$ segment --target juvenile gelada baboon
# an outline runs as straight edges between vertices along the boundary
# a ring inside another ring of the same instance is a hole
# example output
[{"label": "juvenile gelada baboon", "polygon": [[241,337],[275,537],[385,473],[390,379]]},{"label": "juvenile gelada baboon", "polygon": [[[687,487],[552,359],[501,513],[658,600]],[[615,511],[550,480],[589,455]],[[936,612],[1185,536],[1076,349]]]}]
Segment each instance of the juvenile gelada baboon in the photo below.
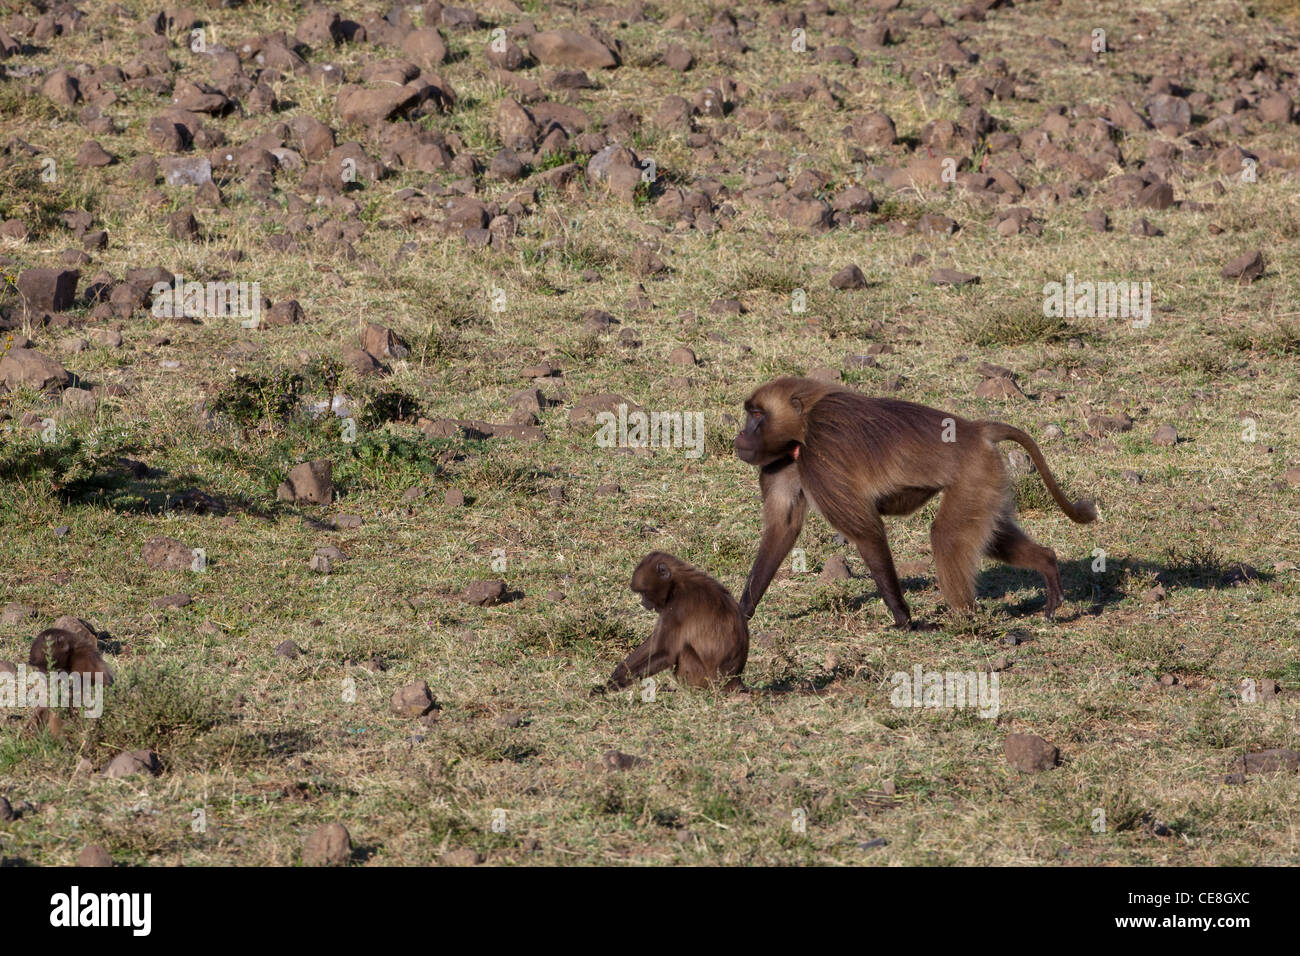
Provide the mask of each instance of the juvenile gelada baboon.
[{"label": "juvenile gelada baboon", "polygon": [[625,687],[635,681],[672,667],[678,681],[690,687],[705,687],[725,681],[725,690],[743,689],[740,675],[748,658],[749,640],[747,625],[734,598],[717,580],[691,564],[665,552],[655,551],[645,556],[634,571],[630,588],[641,596],[643,606],[660,614],[651,636],[618,665],[607,683],[593,693]]},{"label": "juvenile gelada baboon", "polygon": [[97,643],[93,637],[60,628],[47,628],[39,633],[34,640],[29,653],[29,665],[42,672],[76,674],[84,681],[91,681],[98,673],[106,686],[113,684],[113,676],[98,649]]},{"label": "juvenile gelada baboon", "polygon": [[914,403],[869,397],[840,386],[805,378],[781,377],[759,387],[745,403],[746,423],[734,441],[739,458],[759,468],[764,524],[760,546],[739,603],[748,619],[801,532],[809,503],[856,545],[898,627],[910,627],[911,620],[887,542],[882,516],[911,514],[941,491],[942,499],[930,534],[940,589],[949,607],[966,612],[975,608],[974,577],[982,555],[1041,573],[1046,583],[1046,615],[1050,619],[1064,599],[1055,552],[1034,542],[1017,525],[1006,472],[995,442],[1010,439],[1025,447],[1054,501],[1071,520],[1084,524],[1097,518],[1092,501],[1071,502],[1063,495],[1034,439],[1016,427],[993,421],[974,421]]}]

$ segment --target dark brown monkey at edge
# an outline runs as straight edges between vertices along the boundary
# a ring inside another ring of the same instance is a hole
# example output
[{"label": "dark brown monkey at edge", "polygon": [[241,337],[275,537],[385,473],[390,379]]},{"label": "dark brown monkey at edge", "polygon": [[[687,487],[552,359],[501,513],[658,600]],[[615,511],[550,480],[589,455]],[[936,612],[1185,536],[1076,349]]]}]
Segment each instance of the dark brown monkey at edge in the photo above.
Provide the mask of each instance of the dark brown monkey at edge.
[{"label": "dark brown monkey at edge", "polygon": [[949,607],[965,612],[975,609],[975,572],[983,555],[1043,574],[1046,588],[1045,614],[1050,620],[1064,599],[1055,552],[1032,541],[1017,524],[1006,471],[994,443],[1009,439],[1025,447],[1055,502],[1072,521],[1085,524],[1097,518],[1092,501],[1069,501],[1058,486],[1038,446],[1028,434],[1004,423],[966,419],[911,402],[869,397],[842,387],[810,379],[783,377],[760,386],[745,403],[746,423],[734,441],[739,458],[759,468],[764,526],[758,552],[740,600],[741,613],[748,619],[800,534],[809,504],[856,545],[898,627],[911,627],[910,610],[903,597],[881,517],[913,513],[940,491],[943,496],[930,533],[940,589]]}]

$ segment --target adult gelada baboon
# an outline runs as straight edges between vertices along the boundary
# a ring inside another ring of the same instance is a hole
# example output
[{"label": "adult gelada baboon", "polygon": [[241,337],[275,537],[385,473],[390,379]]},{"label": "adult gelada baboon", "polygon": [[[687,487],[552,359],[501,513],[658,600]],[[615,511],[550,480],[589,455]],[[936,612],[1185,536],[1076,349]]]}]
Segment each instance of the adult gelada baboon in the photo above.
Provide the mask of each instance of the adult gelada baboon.
[{"label": "adult gelada baboon", "polygon": [[1064,599],[1055,552],[1034,542],[1017,526],[1007,476],[995,443],[1009,438],[1026,448],[1053,499],[1071,520],[1086,524],[1097,517],[1091,501],[1069,502],[1057,484],[1038,446],[1026,432],[999,422],[970,420],[914,403],[870,397],[839,386],[805,378],[782,377],[760,386],[745,403],[746,423],[734,441],[739,458],[759,468],[764,524],[758,552],[739,603],[744,616],[750,617],[777,570],[799,536],[809,503],[856,545],[898,627],[910,627],[910,610],[903,598],[881,516],[911,514],[941,491],[943,496],[930,534],[940,589],[950,607],[964,612],[975,608],[974,576],[982,555],[1042,573],[1046,584],[1046,615],[1050,619]]}]

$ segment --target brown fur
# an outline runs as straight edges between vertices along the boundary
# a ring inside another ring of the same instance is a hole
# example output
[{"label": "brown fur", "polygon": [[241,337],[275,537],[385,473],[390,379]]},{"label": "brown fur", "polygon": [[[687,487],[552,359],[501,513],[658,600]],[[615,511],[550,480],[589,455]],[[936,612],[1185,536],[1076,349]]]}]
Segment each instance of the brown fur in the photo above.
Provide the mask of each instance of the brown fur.
[{"label": "brown fur", "polygon": [[617,689],[671,667],[679,683],[694,687],[706,687],[726,679],[726,689],[743,688],[739,677],[747,660],[749,641],[747,625],[734,598],[717,580],[689,563],[658,550],[647,555],[637,566],[631,581],[632,590],[641,595],[643,606],[660,614],[652,635],[620,664],[601,691]]},{"label": "brown fur", "polygon": [[[1054,500],[1071,520],[1086,524],[1097,517],[1092,502],[1067,500],[1030,435],[1003,423],[969,420],[910,402],[869,397],[844,388],[809,379],[779,378],[759,387],[746,402],[747,423],[735,440],[738,456],[759,468],[765,524],[759,549],[739,605],[748,619],[799,535],[809,503],[857,546],[898,626],[910,625],[910,611],[903,598],[881,516],[911,514],[939,492],[944,494],[930,533],[940,588],[951,608],[971,611],[975,606],[974,576],[981,556],[990,556],[1010,564],[1039,571],[1046,582],[1046,614],[1050,618],[1064,599],[1055,552],[1035,543],[1017,526],[1005,468],[994,443],[1008,438],[1025,446]],[[946,427],[956,440],[943,441]]]},{"label": "brown fur", "polygon": [[92,679],[94,674],[102,674],[105,687],[113,684],[113,676],[99,652],[95,640],[84,635],[58,628],[51,628],[41,631],[36,637],[29,653],[29,665],[43,672],[76,673],[83,675],[83,679]]}]

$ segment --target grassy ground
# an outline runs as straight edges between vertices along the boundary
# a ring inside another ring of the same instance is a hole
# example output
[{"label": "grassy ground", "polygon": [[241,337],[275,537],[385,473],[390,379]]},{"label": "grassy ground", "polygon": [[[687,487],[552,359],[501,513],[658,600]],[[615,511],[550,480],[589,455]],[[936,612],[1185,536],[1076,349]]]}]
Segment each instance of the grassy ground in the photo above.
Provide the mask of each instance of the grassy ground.
[{"label": "grassy ground", "polygon": [[[12,419],[0,445],[0,602],[33,604],[40,617],[0,630],[0,657],[23,660],[34,631],[70,613],[106,632],[105,653],[119,675],[101,722],[70,721],[62,737],[25,733],[22,713],[0,723],[0,793],[25,811],[0,831],[4,859],[62,865],[96,842],[123,864],[297,864],[305,837],[325,822],[348,826],[357,864],[428,864],[467,847],[490,863],[1279,864],[1300,862],[1294,773],[1222,783],[1242,753],[1297,746],[1300,507],[1284,473],[1298,464],[1300,206],[1292,164],[1244,185],[1197,161],[1170,177],[1178,197],[1215,207],[1138,212],[1096,194],[1057,206],[1031,202],[1043,235],[999,236],[990,207],[944,189],[903,196],[869,181],[837,133],[858,109],[885,109],[904,140],[964,108],[951,81],[922,92],[910,72],[934,61],[944,31],[908,29],[903,45],[861,54],[858,67],[801,61],[774,26],[746,31],[747,55],[711,51],[707,5],[663,0],[646,23],[602,22],[629,54],[578,102],[593,118],[630,108],[647,117],[636,149],[679,185],[709,174],[737,192],[765,149],[840,186],[862,181],[883,204],[869,227],[809,235],[742,196],[725,228],[707,236],[585,187],[542,192],[509,249],[480,252],[404,217],[399,190],[456,178],[401,172],[354,193],[367,229],[350,261],[316,238],[287,254],[270,248],[295,177],[281,174],[269,204],[231,180],[221,209],[197,212],[205,242],[169,240],[165,217],[190,202],[179,188],[151,207],[126,171],[161,100],[132,90],[109,109],[124,131],[99,138],[120,162],[94,171],[70,165],[86,133],[14,75],[0,83],[0,140],[20,136],[57,161],[60,181],[43,185],[11,155],[2,210],[35,226],[27,242],[7,242],[8,272],[53,263],[74,240],[55,220],[62,208],[88,208],[110,237],[82,277],[157,264],[187,276],[257,281],[272,300],[299,299],[305,324],[248,330],[222,319],[181,326],[139,312],[120,325],[126,344],[60,357],[85,381],[128,388],[81,417],[28,390],[0,396]],[[756,613],[747,682],[764,688],[812,683],[819,694],[735,697],[678,691],[665,679],[656,698],[586,696],[653,624],[626,585],[643,553],[662,548],[703,566],[739,593],[760,526],[754,473],[729,451],[741,400],[765,378],[825,366],[843,369],[847,384],[1059,436],[1042,445],[1067,494],[1097,498],[1101,521],[1072,526],[1029,475],[1017,483],[1025,528],[1059,553],[1069,604],[1055,624],[1042,619],[1040,582],[1027,573],[987,565],[974,620],[949,617],[933,583],[926,510],[889,526],[913,612],[939,629],[897,633],[860,561],[819,517],[804,532],[808,574],[783,570]],[[1286,6],[1164,2],[1134,19],[1125,4],[1066,1],[990,11],[986,22],[953,24],[985,62],[1001,55],[1034,95],[987,105],[1005,128],[1023,133],[1057,103],[1079,110],[1141,95],[1149,75],[1162,71],[1220,100],[1241,52],[1282,64],[1300,36]],[[340,389],[359,403],[387,388],[409,393],[425,416],[505,421],[523,368],[549,358],[564,374],[543,383],[542,441],[426,439],[414,424],[363,424],[354,443],[300,407],[328,395],[326,378],[298,356],[337,358],[367,321],[392,326],[413,348],[380,383],[344,371]],[[484,166],[498,147],[492,122],[502,91],[482,59],[491,26],[533,19],[543,28],[586,20],[530,3],[518,14],[483,8],[484,30],[449,32],[457,109],[426,124],[459,133]],[[703,412],[708,438],[704,457],[600,448],[568,415],[578,397],[607,391],[652,409]],[[733,125],[710,161],[649,122],[663,95],[693,96],[725,73],[751,88],[745,104],[783,110],[805,137]],[[1141,330],[1115,318],[1042,320],[1042,285],[1066,276],[1152,282],[1155,319]],[[891,707],[892,674],[999,668],[1000,716]],[[134,55],[133,21],[94,11],[90,27],[4,64],[124,63]],[[203,418],[195,404],[248,395],[233,370],[277,388],[278,369],[305,375],[298,412]],[[292,75],[276,84],[282,115],[212,121],[236,145],[300,110],[340,127],[330,91]],[[281,2],[203,12],[223,42],[297,25],[306,10]],[[276,488],[297,461],[332,458],[340,497],[326,508],[276,502]],[[1033,776],[1008,767],[1001,746],[1008,733],[1037,733],[1061,749],[1062,766]],[[203,573],[150,571],[140,545],[161,534],[207,552]],[[838,111],[814,101],[766,103],[763,92],[812,71],[843,84]],[[120,749],[155,748],[165,767],[157,778],[105,779],[95,773]],[[981,361],[1014,369],[1027,398],[1004,402],[975,398]],[[391,694],[423,679],[442,706],[428,722],[392,716]],[[503,578],[518,598],[492,608],[468,607],[455,596],[479,578]],[[1255,248],[1269,263],[1261,281],[1238,287],[1218,275],[1225,261]],[[954,217],[962,229],[943,240],[889,229],[931,211]],[[1296,128],[1253,124],[1243,145],[1296,154]],[[584,312],[608,309],[642,344],[583,331]],[[28,410],[60,421],[59,442],[42,447],[16,420]],[[652,60],[668,41],[691,45],[699,63],[681,75]],[[636,274],[630,251],[649,238],[670,269],[660,277]],[[226,517],[174,507],[191,487],[226,500]],[[1075,52],[1098,24],[1118,51],[1098,65]],[[941,264],[980,274],[981,284],[954,290],[928,282]],[[1133,430],[1090,437],[1086,415],[1127,412]],[[332,543],[349,555],[326,576],[308,569],[313,549]],[[834,292],[828,277],[850,262],[863,268],[867,289]],[[844,554],[858,579],[823,584],[816,573],[831,555]],[[377,50],[354,43],[331,54],[350,75]],[[1145,132],[1120,138],[1130,164],[1163,137]],[[1242,681],[1278,680],[1280,697],[1244,701]],[[67,330],[25,328],[39,349],[54,356]],[[1095,234],[1082,219],[1094,207],[1109,208],[1114,231]],[[602,768],[609,749],[645,758],[629,771]],[[481,197],[507,199],[521,188],[483,177]],[[891,346],[872,368],[845,364],[873,344]],[[1027,187],[1063,175],[1031,164],[1019,175]],[[162,612],[153,599],[184,590],[190,606]],[[1140,214],[1166,233],[1153,239],[1128,234]],[[701,360],[686,370],[665,361],[682,344]],[[183,75],[206,78],[206,68],[177,48]],[[155,470],[139,478],[114,464],[125,455]],[[906,163],[902,146],[872,156],[881,166]],[[693,15],[685,30],[666,30],[663,20],[681,10]],[[1161,424],[1178,429],[1174,447],[1151,442]],[[360,514],[363,526],[336,531],[332,517]],[[714,300],[734,298],[745,313],[711,312]],[[291,661],[273,653],[287,639],[305,652]],[[807,290],[808,312],[791,313],[793,290]],[[865,4],[843,9],[865,25]]]}]

